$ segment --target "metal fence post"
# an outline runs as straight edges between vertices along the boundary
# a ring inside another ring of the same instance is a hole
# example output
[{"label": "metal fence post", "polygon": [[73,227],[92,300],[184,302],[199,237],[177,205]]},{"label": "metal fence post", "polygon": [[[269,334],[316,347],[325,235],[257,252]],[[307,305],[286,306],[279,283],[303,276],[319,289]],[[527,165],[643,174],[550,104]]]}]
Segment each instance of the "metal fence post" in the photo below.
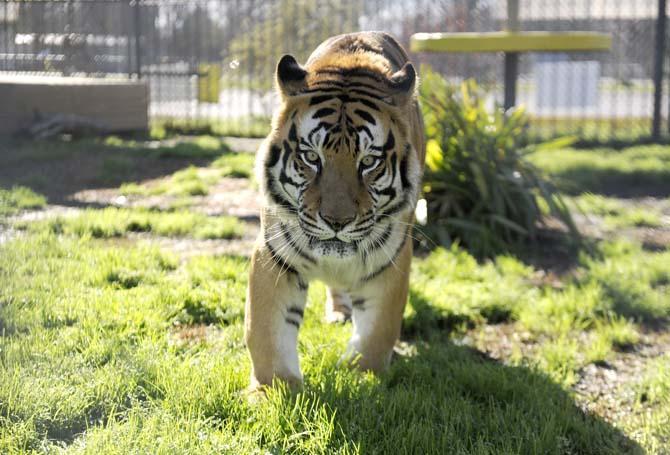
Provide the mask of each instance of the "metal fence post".
[{"label": "metal fence post", "polygon": [[665,57],[666,14],[666,0],[658,0],[658,12],[656,26],[656,36],[654,66],[654,88],[653,107],[652,136],[653,140],[658,141],[661,135],[661,119],[662,115],[661,108],[661,103],[663,87],[663,69]]},{"label": "metal fence post", "polygon": [[141,77],[141,21],[140,0],[134,0],[134,21],[135,41],[135,45],[136,73],[138,79],[142,78]]},{"label": "metal fence post", "polygon": [[132,0],[129,0],[127,4],[126,14],[127,24],[126,30],[127,46],[127,67],[128,79],[132,78],[133,74],[133,61],[132,63],[133,46],[131,28],[133,10],[133,5]]},{"label": "metal fence post", "polygon": [[[515,52],[506,52],[504,66],[504,109],[507,110],[516,104],[516,85],[518,72],[519,54]],[[507,0],[507,27],[508,31],[513,32],[519,31],[519,4],[518,0]]]}]

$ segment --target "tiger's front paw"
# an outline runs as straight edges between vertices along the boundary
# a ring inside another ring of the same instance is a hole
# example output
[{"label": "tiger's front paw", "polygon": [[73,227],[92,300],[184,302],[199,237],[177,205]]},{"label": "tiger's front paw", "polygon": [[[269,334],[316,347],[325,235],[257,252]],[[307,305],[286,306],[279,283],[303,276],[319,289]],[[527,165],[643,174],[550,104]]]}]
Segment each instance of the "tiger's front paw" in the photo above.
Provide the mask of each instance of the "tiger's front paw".
[{"label": "tiger's front paw", "polygon": [[244,393],[251,402],[254,402],[265,397],[268,389],[274,387],[285,387],[292,391],[300,390],[303,386],[303,378],[292,375],[276,375],[268,380],[260,380],[253,375],[252,374],[249,386],[245,389]]},{"label": "tiger's front paw", "polygon": [[338,324],[343,324],[351,320],[351,315],[350,311],[346,310],[345,311],[331,310],[326,313],[326,317],[325,319],[327,323]]},{"label": "tiger's front paw", "polygon": [[376,374],[386,371],[389,367],[393,351],[391,350],[387,352],[367,352],[359,350],[351,346],[350,345],[346,352],[342,356],[338,362],[338,366],[342,365],[350,368],[354,368],[363,371],[370,371]]}]

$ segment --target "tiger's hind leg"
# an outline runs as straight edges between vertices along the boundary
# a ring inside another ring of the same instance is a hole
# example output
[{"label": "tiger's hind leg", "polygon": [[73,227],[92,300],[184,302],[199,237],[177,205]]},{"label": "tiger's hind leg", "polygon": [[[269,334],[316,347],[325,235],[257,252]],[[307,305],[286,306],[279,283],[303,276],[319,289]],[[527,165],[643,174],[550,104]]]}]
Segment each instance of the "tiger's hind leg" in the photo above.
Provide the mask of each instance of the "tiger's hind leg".
[{"label": "tiger's hind leg", "polygon": [[403,315],[408,296],[410,265],[412,253],[412,245],[411,241],[406,241],[402,251],[394,262],[387,267],[383,272],[368,282],[363,284],[361,288],[352,292],[353,322],[353,332],[346,352],[342,360],[346,363],[365,371],[382,372],[389,366],[395,344],[398,340],[400,335]]},{"label": "tiger's hind leg", "polygon": [[343,291],[335,290],[329,287],[327,288],[326,309],[326,322],[331,323],[345,323],[351,319],[352,311],[352,300],[350,295]]}]

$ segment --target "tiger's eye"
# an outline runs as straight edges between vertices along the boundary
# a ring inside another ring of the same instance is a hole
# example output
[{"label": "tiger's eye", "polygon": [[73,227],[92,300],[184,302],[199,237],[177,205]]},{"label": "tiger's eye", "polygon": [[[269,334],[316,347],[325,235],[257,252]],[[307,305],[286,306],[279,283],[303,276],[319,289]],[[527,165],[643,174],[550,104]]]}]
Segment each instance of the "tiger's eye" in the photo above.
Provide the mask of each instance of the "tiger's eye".
[{"label": "tiger's eye", "polygon": [[305,157],[307,161],[313,163],[318,162],[319,158],[318,154],[316,152],[312,151],[308,151],[307,153],[306,151]]},{"label": "tiger's eye", "polygon": [[372,156],[368,155],[369,156],[364,157],[361,162],[365,167],[370,167],[374,165],[376,161],[376,158]]}]

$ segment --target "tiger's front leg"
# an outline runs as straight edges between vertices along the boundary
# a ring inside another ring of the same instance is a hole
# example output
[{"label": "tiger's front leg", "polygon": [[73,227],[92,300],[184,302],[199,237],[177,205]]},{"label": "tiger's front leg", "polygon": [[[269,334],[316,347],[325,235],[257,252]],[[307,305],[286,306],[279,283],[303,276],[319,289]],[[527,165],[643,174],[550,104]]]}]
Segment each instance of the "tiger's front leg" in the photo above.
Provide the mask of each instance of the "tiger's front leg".
[{"label": "tiger's front leg", "polygon": [[406,240],[402,250],[394,262],[387,267],[382,273],[365,283],[356,291],[352,293],[353,321],[353,332],[344,359],[361,369],[376,372],[382,372],[389,366],[394,346],[400,335],[403,315],[408,296],[410,265],[412,254],[412,241]]},{"label": "tiger's front leg", "polygon": [[302,381],[297,350],[297,341],[298,331],[303,319],[307,287],[295,270],[275,261],[267,247],[263,245],[257,247],[252,257],[248,292],[245,313],[245,340],[252,359],[251,388],[256,389],[266,385],[271,385],[276,378],[285,381],[292,387],[301,385]]}]

